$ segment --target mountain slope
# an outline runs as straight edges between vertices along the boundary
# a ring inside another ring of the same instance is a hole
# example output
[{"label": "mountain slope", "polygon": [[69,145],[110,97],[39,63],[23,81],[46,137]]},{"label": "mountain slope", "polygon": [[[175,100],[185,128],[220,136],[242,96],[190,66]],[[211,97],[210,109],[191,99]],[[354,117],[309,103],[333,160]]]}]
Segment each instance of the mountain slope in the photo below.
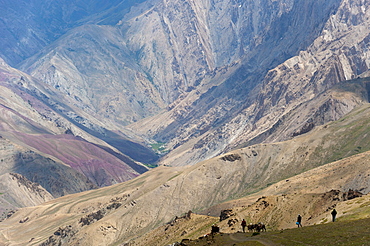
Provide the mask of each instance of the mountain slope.
[{"label": "mountain slope", "polygon": [[[273,144],[261,144],[234,151],[216,158],[189,167],[160,167],[145,173],[139,177],[130,181],[96,190],[62,197],[33,208],[24,208],[2,223],[2,232],[12,229],[27,227],[27,233],[21,236],[10,233],[4,234],[4,242],[38,244],[45,241],[53,234],[52,241],[74,244],[80,243],[92,245],[128,242],[190,210],[200,211],[225,201],[259,191],[250,198],[254,200],[264,195],[280,195],[287,192],[314,193],[323,193],[335,189],[343,192],[349,189],[358,190],[364,193],[370,192],[368,162],[370,157],[367,137],[368,127],[367,119],[370,112],[370,107],[368,103],[340,120],[311,131],[292,140]],[[20,225],[18,221],[26,216],[30,218],[28,222]],[[358,139],[353,132],[357,132],[363,139]],[[331,163],[331,161],[339,158],[344,159]],[[268,190],[260,190],[269,185]],[[58,236],[63,234],[68,236],[62,238]],[[293,178],[292,175],[301,174]]]},{"label": "mountain slope", "polygon": [[18,174],[12,173],[8,173],[0,176],[0,191],[1,195],[0,199],[2,204],[0,212],[1,214],[1,218],[4,218],[8,212],[13,211],[14,208],[21,207],[35,206],[47,201],[54,199],[54,197],[47,191],[43,187],[38,184],[31,182],[23,176]]},{"label": "mountain slope", "polygon": [[[103,122],[115,121],[119,124],[127,124],[157,114],[168,106],[172,108],[190,93],[192,97],[189,105],[184,103],[158,126],[150,124],[143,129],[148,131],[146,137],[162,142],[168,142],[175,137],[174,142],[184,143],[188,135],[192,136],[210,129],[233,117],[247,105],[252,104],[251,90],[260,84],[267,71],[308,46],[318,35],[329,17],[338,7],[340,0],[322,1],[308,4],[304,1],[248,1],[243,4],[229,3],[222,1],[192,1],[148,1],[134,8],[114,25],[85,25],[71,31],[39,54],[24,62],[20,69],[42,80],[68,95],[68,100],[82,108],[90,111]],[[226,72],[233,76],[227,78],[221,75]],[[210,122],[198,121],[199,118],[211,120]],[[169,143],[169,149],[177,144]],[[194,123],[197,127],[191,128]]]},{"label": "mountain slope", "polygon": [[[121,182],[131,179],[148,170],[145,166],[124,154],[128,153],[135,158],[143,161],[156,158],[154,153],[149,151],[134,138],[128,138],[125,134],[118,132],[111,132],[100,126],[100,122],[80,112],[74,107],[63,102],[63,96],[56,91],[31,77],[9,66],[1,60],[0,69],[0,137],[2,164],[0,174],[13,173],[21,174],[31,181],[38,183],[55,197],[61,196]],[[89,133],[101,136],[120,148],[118,149]]]},{"label": "mountain slope", "polygon": [[[193,164],[199,161],[212,157],[250,140],[271,129],[301,104],[310,103],[315,99],[322,100],[322,93],[339,83],[362,75],[366,76],[369,66],[367,45],[369,41],[369,14],[369,3],[342,1],[338,7],[339,2],[327,2],[326,8],[319,19],[324,21],[322,28],[317,28],[321,24],[315,23],[312,30],[317,36],[305,36],[305,40],[312,40],[307,47],[298,47],[292,56],[281,56],[280,52],[286,51],[285,46],[297,36],[289,31],[280,35],[278,39],[273,35],[263,43],[258,46],[244,59],[234,67],[234,72],[225,77],[216,77],[211,81],[216,86],[209,85],[208,90],[198,87],[196,91],[189,93],[185,99],[178,101],[170,107],[171,111],[158,116],[158,119],[152,118],[129,126],[134,129],[150,136],[154,134],[155,140],[165,143],[169,153],[159,163],[166,165],[180,165]],[[302,112],[301,118],[297,121],[302,127],[312,121],[320,122],[335,119],[348,112],[362,102],[356,98],[352,102],[345,98],[337,98],[325,107],[329,108],[327,115],[333,110],[333,115],[323,119],[315,119],[311,117],[323,117],[319,115],[310,115],[310,112]],[[286,20],[288,24],[295,23],[294,30],[307,30],[306,35],[311,32],[299,25],[303,24],[310,25],[303,20],[309,20],[308,14],[314,12],[315,7],[322,8],[322,3],[306,9],[298,3],[294,3],[302,12],[292,12],[292,19],[298,15],[303,19]],[[278,140],[288,139],[292,137],[290,131],[288,135],[283,134]],[[284,62],[277,64],[281,61],[274,59],[278,56],[284,58]],[[204,79],[204,84],[209,80]],[[280,41],[286,39],[290,41]]]},{"label": "mountain slope", "polygon": [[[300,0],[289,1],[231,2],[222,0],[216,1],[174,1],[150,0],[131,5],[125,2],[112,6],[103,6],[99,13],[84,11],[89,15],[75,28],[70,28],[64,35],[32,57],[22,62],[21,69],[57,89],[68,103],[82,109],[90,121],[99,121],[106,129],[97,131],[120,131],[124,125],[140,121],[129,126],[133,133],[138,133],[148,142],[163,143],[168,153],[159,163],[165,165],[183,165],[192,164],[218,155],[252,140],[273,128],[297,107],[314,99],[322,100],[319,95],[338,83],[364,75],[368,70],[368,48],[369,4],[358,1],[337,0],[308,2]],[[289,139],[292,133],[298,133],[313,122],[320,124],[336,119],[363,102],[355,98],[342,100],[338,98],[318,106],[335,110],[332,116],[302,114],[298,122],[301,128],[292,129],[278,138],[259,139],[265,141]],[[158,160],[147,151],[148,155],[142,162],[154,163]],[[86,124],[87,130],[96,137],[102,138],[91,125]],[[116,148],[121,145],[107,136],[104,140]]]},{"label": "mountain slope", "polygon": [[10,0],[3,0],[0,4],[2,11],[0,18],[0,27],[2,31],[2,35],[0,41],[2,48],[0,55],[8,64],[15,66],[22,61],[37,53],[41,49],[54,41],[71,29],[75,27],[96,19],[96,15],[100,16],[100,20],[108,17],[113,18],[109,13],[111,8],[115,8],[124,11],[128,9],[133,5],[140,1],[129,1],[114,0],[102,3],[101,1],[92,0],[82,1],[42,1],[36,0],[31,2],[20,0],[8,1]]},{"label": "mountain slope", "polygon": [[[342,192],[335,190],[323,193],[310,193],[300,194],[288,192],[280,195],[259,197],[255,202],[239,201],[240,206],[236,205],[236,201],[224,210],[217,210],[218,215],[210,216],[188,213],[184,216],[179,217],[135,240],[133,244],[138,245],[168,245],[182,241],[188,245],[224,245],[233,245],[239,242],[248,245],[256,241],[269,245],[278,241],[287,245],[297,245],[297,241],[308,243],[307,238],[315,245],[332,245],[328,242],[323,242],[325,239],[329,241],[331,236],[339,239],[344,246],[356,241],[361,244],[367,242],[368,230],[365,225],[369,219],[370,201],[370,194],[358,197],[350,196],[356,192]],[[267,232],[256,233],[246,229],[246,233],[241,233],[242,229],[240,224],[244,218],[248,223],[264,222]],[[217,225],[222,233],[214,235],[214,241],[209,235],[212,225]],[[303,215],[303,227],[296,230],[296,217],[299,214]],[[338,212],[336,223],[331,223],[331,212],[334,206]],[[313,231],[321,230],[312,235],[301,230]],[[344,234],[348,234],[348,242],[342,242]],[[325,232],[322,228],[328,228]],[[336,228],[333,232],[330,228]]]},{"label": "mountain slope", "polygon": [[[20,65],[22,69],[36,78],[11,68],[1,60],[0,131],[5,163],[2,167],[2,173],[17,172],[34,182],[38,182],[55,197],[127,180],[147,170],[138,162],[155,163],[158,157],[145,145],[155,141],[168,151],[159,164],[174,167],[160,167],[124,183],[100,189],[62,197],[32,208],[24,208],[2,223],[0,241],[10,244],[118,244],[132,241],[189,210],[204,211],[214,206],[268,188],[262,193],[275,195],[298,188],[319,194],[335,188],[343,192],[353,188],[368,194],[369,128],[368,80],[369,62],[369,13],[370,3],[358,0],[305,1],[301,0],[277,1],[272,0],[239,2],[235,1],[170,1],[159,0],[144,2],[124,11],[117,6],[89,15],[75,28],[68,28],[60,38]],[[19,230],[26,232],[20,236],[16,234]]]}]

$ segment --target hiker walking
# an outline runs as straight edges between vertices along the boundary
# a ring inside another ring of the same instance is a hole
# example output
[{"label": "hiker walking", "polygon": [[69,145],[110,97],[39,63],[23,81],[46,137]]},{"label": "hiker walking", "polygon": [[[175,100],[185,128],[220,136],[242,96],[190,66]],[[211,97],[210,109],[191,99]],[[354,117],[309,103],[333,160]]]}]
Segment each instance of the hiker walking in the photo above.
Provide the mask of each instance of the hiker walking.
[{"label": "hiker walking", "polygon": [[297,222],[296,223],[298,227],[302,227],[301,220],[302,222],[302,218],[300,214],[299,214],[297,218]]},{"label": "hiker walking", "polygon": [[245,232],[246,222],[244,218],[241,223],[242,228],[243,232],[244,234]]},{"label": "hiker walking", "polygon": [[332,218],[332,222],[336,222],[335,221],[337,213],[336,209],[333,209],[332,213],[331,211]]}]

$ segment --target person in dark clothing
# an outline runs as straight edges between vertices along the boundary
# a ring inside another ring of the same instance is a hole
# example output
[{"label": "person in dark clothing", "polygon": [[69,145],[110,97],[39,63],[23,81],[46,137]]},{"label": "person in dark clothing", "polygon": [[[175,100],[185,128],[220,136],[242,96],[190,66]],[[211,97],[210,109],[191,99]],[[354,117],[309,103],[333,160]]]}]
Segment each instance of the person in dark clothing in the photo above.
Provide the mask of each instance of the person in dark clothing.
[{"label": "person in dark clothing", "polygon": [[297,218],[297,222],[296,223],[298,227],[302,227],[301,220],[302,222],[302,218],[300,214],[299,214]]},{"label": "person in dark clothing", "polygon": [[245,232],[246,222],[244,218],[241,223],[242,228],[243,232],[244,234]]},{"label": "person in dark clothing", "polygon": [[336,209],[333,209],[332,213],[331,211],[332,218],[332,222],[336,222],[335,221],[337,213]]}]

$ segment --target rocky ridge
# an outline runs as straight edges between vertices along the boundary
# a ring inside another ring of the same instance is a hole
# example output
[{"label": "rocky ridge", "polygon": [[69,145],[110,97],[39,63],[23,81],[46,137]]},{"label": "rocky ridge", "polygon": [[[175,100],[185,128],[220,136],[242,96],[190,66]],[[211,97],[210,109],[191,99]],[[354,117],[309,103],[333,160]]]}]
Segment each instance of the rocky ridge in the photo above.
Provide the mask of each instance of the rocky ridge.
[{"label": "rocky ridge", "polygon": [[[158,142],[164,142],[170,151],[160,162],[165,165],[179,165],[192,164],[229,150],[257,137],[283,121],[286,117],[303,104],[312,104],[300,112],[298,123],[290,132],[272,136],[268,140],[263,138],[259,141],[277,141],[291,138],[294,131],[298,132],[314,121],[319,124],[338,118],[364,102],[362,98],[338,98],[322,101],[322,93],[343,81],[365,75],[368,70],[367,60],[366,56],[368,39],[368,11],[364,11],[369,7],[366,3],[342,1],[341,5],[336,8],[334,3],[327,5],[328,20],[310,45],[295,56],[273,69],[261,73],[254,70],[254,76],[261,75],[259,79],[249,74],[253,69],[241,63],[225,81],[203,93],[201,97],[195,97],[196,93],[190,94],[168,113],[159,116],[164,125],[153,119],[129,126],[136,130],[154,134]],[[322,118],[322,112],[312,113],[314,107],[324,110],[327,118]],[[245,81],[255,81],[255,85],[250,85]],[[355,18],[362,19],[357,22],[350,21]],[[224,98],[230,92],[234,92],[232,96]],[[232,114],[237,107],[237,116]],[[243,86],[239,85],[237,81],[243,81]],[[329,32],[332,36],[329,40],[328,36]],[[238,95],[244,95],[239,100]],[[305,23],[302,19],[297,22]],[[205,111],[198,111],[203,107]],[[177,136],[172,139],[170,135]],[[258,81],[262,82],[257,87]]]}]

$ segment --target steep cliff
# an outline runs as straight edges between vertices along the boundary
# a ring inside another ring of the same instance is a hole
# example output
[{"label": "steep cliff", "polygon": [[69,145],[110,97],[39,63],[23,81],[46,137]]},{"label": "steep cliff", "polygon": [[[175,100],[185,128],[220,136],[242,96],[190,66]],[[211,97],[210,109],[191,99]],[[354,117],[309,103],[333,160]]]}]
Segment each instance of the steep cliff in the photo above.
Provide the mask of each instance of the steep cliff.
[{"label": "steep cliff", "polygon": [[[267,40],[258,46],[240,63],[232,74],[225,77],[220,76],[222,83],[205,92],[200,90],[189,94],[187,98],[176,103],[170,112],[160,115],[161,123],[154,119],[132,126],[133,128],[153,134],[158,141],[166,143],[170,153],[162,159],[161,163],[169,165],[177,165],[192,164],[216,155],[250,140],[280,124],[296,110],[300,110],[289,126],[278,135],[260,141],[274,141],[288,139],[314,121],[323,123],[338,118],[369,99],[361,94],[353,97],[349,96],[333,95],[324,100],[321,93],[346,80],[356,78],[369,70],[368,49],[369,37],[369,4],[361,1],[343,1],[339,7],[339,2],[314,4],[300,5],[303,3],[296,3],[285,18],[291,17],[287,23],[292,26],[281,33],[276,33],[276,27],[271,30],[272,34],[264,36]],[[297,52],[298,56],[294,56],[272,69],[268,71],[281,58],[285,57],[282,52]],[[307,43],[308,47],[289,45],[291,41],[302,44]],[[309,18],[311,13],[322,14],[321,17]],[[322,119],[313,119],[321,116],[324,109],[326,118]],[[276,24],[285,23],[282,16]],[[312,19],[321,20],[316,23],[311,23]],[[302,30],[298,35],[293,30]],[[296,38],[307,41],[300,43]],[[310,105],[303,109],[302,104]],[[320,11],[312,11],[320,7]],[[197,97],[197,93],[203,95]]]}]

